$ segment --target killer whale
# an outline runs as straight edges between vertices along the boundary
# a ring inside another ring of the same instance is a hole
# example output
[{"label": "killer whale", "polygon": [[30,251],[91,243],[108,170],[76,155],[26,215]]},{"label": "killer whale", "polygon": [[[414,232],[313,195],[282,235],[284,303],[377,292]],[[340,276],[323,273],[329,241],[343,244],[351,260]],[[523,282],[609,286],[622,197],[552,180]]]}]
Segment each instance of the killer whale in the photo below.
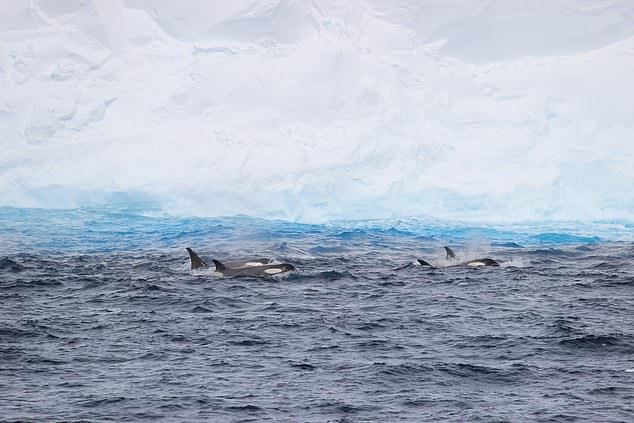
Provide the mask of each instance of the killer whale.
[{"label": "killer whale", "polygon": [[[498,262],[490,258],[481,258],[479,259],[471,260],[463,262],[459,262],[446,267],[461,266],[476,267],[493,266],[491,267],[499,266]],[[446,252],[446,260],[456,260],[456,255],[450,247],[445,246],[444,248]],[[417,259],[418,264],[422,266],[433,268],[438,267],[431,264],[427,261],[423,259]]]},{"label": "killer whale", "polygon": [[212,260],[216,269],[215,274],[220,277],[231,276],[243,276],[262,277],[266,277],[291,271],[296,269],[293,265],[287,263],[275,264],[270,264],[255,266],[248,266],[232,268],[229,267],[225,264],[217,260]]},{"label": "killer whale", "polygon": [[[271,263],[271,260],[267,258],[248,258],[245,259],[223,262],[213,259],[215,269],[214,275],[218,277],[233,276],[269,277],[271,276],[291,271],[296,269],[293,265],[286,263]],[[187,247],[190,258],[192,270],[211,267],[192,249]]]},{"label": "killer whale", "polygon": [[[269,264],[272,262],[269,258],[249,258],[247,259],[238,260],[232,261],[228,261],[223,263],[224,266],[230,268],[236,268],[258,266]],[[191,262],[191,270],[209,267],[207,263],[199,257],[197,253],[191,248],[187,247],[186,249],[189,254]]]},{"label": "killer whale", "polygon": [[[483,258],[481,259],[477,259],[451,265],[446,267],[464,266],[475,267],[494,266],[499,266],[498,262],[492,259],[488,258]],[[437,268],[434,266],[428,262],[422,259],[417,259],[417,261],[421,266],[425,266],[433,268]]]}]

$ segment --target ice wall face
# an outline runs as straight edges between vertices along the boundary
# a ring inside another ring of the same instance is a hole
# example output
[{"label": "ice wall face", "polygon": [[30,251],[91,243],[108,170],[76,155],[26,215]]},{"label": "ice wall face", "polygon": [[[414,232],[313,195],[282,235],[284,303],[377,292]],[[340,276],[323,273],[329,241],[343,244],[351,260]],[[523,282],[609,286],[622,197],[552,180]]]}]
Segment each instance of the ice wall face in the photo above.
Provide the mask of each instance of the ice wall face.
[{"label": "ice wall face", "polygon": [[424,215],[449,219],[498,221],[634,219],[634,3],[612,0],[522,1],[492,0],[351,0],[174,1],[124,0],[35,0],[28,2],[0,1],[0,206],[69,207],[148,201],[171,213],[214,216],[238,213],[310,222],[337,219],[385,218]]}]

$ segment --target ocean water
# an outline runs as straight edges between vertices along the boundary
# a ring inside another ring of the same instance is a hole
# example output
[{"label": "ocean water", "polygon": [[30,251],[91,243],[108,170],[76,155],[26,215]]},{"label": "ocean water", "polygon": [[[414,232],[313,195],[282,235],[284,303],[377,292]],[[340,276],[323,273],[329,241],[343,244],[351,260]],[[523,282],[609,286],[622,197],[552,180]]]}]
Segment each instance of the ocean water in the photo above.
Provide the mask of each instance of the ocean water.
[{"label": "ocean water", "polygon": [[[509,227],[481,227],[421,219],[304,225],[242,217],[215,219],[168,218],[130,210],[36,210],[0,208],[0,421],[315,421],[350,422],[373,421],[634,421],[634,246],[631,225],[612,222],[591,225],[539,224]],[[230,259],[258,255],[294,263],[299,272],[271,279],[215,278],[209,271],[190,271],[185,247],[193,247],[204,258]],[[445,267],[443,245],[449,245],[463,258],[491,257],[501,262],[500,268]],[[441,267],[434,269],[406,265],[421,257]]]}]

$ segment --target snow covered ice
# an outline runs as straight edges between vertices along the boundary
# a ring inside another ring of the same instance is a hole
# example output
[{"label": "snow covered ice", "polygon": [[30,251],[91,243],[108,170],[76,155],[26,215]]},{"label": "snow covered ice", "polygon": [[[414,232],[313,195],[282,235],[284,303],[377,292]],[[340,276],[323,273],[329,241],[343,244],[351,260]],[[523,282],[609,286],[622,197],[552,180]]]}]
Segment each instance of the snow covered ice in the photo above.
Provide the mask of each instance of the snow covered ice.
[{"label": "snow covered ice", "polygon": [[174,215],[220,216],[238,213],[303,222],[417,216],[480,221],[511,222],[530,220],[634,220],[634,2],[615,0],[547,0],[533,1],[483,0],[264,0],[260,1],[40,0],[26,1],[0,0],[0,206],[62,208],[146,202]]}]

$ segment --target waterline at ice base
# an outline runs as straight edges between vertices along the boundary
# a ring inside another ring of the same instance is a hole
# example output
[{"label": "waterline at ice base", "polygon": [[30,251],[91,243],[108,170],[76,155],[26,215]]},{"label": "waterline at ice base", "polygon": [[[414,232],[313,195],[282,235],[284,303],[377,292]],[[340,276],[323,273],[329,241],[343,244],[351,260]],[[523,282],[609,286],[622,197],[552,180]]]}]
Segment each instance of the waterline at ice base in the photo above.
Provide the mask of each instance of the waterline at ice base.
[{"label": "waterline at ice base", "polygon": [[499,1],[415,2],[389,1],[237,1],[204,5],[196,1],[111,1],[63,2],[39,1],[0,3],[0,206],[66,209],[128,206],[145,202],[169,217],[207,217],[242,215],[304,223],[417,217],[483,223],[630,221],[634,220],[634,102],[634,55],[634,5],[620,1],[552,1],[535,3]]}]

